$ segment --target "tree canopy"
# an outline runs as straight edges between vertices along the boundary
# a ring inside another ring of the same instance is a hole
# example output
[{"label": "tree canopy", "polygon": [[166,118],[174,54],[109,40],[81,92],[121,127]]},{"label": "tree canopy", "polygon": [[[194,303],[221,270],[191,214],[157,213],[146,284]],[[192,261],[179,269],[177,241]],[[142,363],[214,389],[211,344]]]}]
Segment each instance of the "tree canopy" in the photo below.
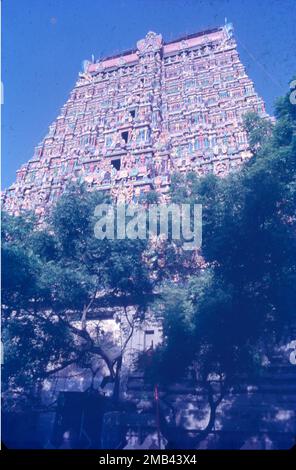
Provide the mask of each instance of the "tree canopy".
[{"label": "tree canopy", "polygon": [[182,379],[192,369],[197,382],[208,394],[211,411],[211,417],[207,430],[213,426],[215,410],[228,389],[245,374],[250,376],[258,371],[277,343],[295,322],[296,286],[295,188],[296,176],[296,120],[295,109],[287,96],[278,102],[276,109],[277,120],[274,125],[252,113],[245,116],[245,126],[254,154],[240,169],[222,178],[211,174],[201,178],[194,173],[174,176],[171,191],[172,201],[179,202],[201,203],[203,207],[203,240],[201,252],[204,261],[202,269],[191,273],[186,282],[180,283],[172,282],[167,284],[158,303],[158,311],[163,319],[164,341],[155,352],[146,374],[156,382],[169,384]]}]

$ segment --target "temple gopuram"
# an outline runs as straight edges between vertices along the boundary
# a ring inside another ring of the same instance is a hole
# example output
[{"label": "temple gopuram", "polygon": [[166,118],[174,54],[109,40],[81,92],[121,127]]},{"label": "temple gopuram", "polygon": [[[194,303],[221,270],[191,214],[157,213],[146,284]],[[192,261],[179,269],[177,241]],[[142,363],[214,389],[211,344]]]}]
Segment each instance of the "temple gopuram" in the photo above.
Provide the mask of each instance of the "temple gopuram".
[{"label": "temple gopuram", "polygon": [[84,182],[90,190],[109,190],[116,200],[139,201],[144,194],[152,189],[160,192],[162,201],[166,201],[172,173],[194,171],[200,176],[210,172],[222,176],[238,166],[251,155],[243,125],[243,114],[254,110],[261,116],[266,116],[263,100],[255,92],[253,82],[248,76],[238,54],[232,25],[228,23],[222,27],[198,33],[168,42],[164,41],[160,33],[149,32],[144,39],[138,41],[135,49],[98,61],[85,61],[75,86],[57,118],[49,127],[48,133],[36,148],[33,157],[17,171],[16,182],[3,193],[3,209],[16,215],[25,210],[32,210],[41,218],[47,214],[50,208],[70,181]]}]

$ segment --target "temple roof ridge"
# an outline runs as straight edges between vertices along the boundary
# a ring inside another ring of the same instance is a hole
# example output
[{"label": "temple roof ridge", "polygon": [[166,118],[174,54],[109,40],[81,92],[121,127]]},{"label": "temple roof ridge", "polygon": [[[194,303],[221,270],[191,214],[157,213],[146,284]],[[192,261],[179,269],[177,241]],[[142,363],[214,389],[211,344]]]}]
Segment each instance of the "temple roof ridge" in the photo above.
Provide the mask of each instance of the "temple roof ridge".
[{"label": "temple roof ridge", "polygon": [[[173,39],[166,41],[162,40],[162,35],[151,30],[147,32],[146,36],[138,41],[137,40],[137,45],[143,41],[147,41],[147,38],[151,37],[155,38],[160,36],[162,41],[162,45],[164,46],[180,42],[199,37],[204,36],[218,32],[224,30],[228,33],[233,31],[233,27],[232,23],[229,23],[225,17],[225,24],[222,26],[205,29],[200,31],[188,34],[178,36]],[[137,48],[130,48],[132,49],[127,49],[115,54],[108,55],[104,57],[100,57],[99,59],[90,61],[86,60],[85,62],[97,64],[104,61],[115,59],[129,55],[137,53],[139,49]]]}]

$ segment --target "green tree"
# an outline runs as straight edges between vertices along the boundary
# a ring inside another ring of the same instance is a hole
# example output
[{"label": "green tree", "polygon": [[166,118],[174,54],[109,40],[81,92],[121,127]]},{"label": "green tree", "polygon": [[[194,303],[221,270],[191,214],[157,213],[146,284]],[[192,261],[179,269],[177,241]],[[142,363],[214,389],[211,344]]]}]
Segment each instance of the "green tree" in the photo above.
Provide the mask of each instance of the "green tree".
[{"label": "green tree", "polygon": [[[155,352],[151,368],[147,373],[155,382],[168,384],[180,380],[190,370],[196,384],[196,393],[207,393],[210,411],[208,426],[194,438],[188,439],[180,428],[178,432],[178,444],[187,447],[196,446],[213,428],[217,407],[227,392],[244,374],[248,377],[261,369],[264,355],[268,357],[277,343],[295,322],[296,283],[295,186],[296,139],[295,134],[295,108],[286,97],[279,101],[276,110],[277,120],[273,128],[269,122],[253,115],[246,116],[245,124],[254,155],[241,169],[222,178],[211,175],[199,179],[194,173],[175,176],[172,187],[172,200],[178,202],[202,203],[203,207],[203,242],[201,252],[203,259],[203,269],[192,273],[182,286],[177,283],[170,284],[163,291],[161,301],[157,308],[163,318],[164,342]],[[176,444],[176,432],[163,417],[162,427],[171,445]]]},{"label": "green tree", "polygon": [[[127,307],[132,304],[136,310],[135,317],[143,311],[153,287],[146,265],[143,261],[147,242],[139,240],[97,240],[94,235],[94,210],[97,204],[109,201],[101,192],[89,192],[82,186],[71,186],[59,200],[43,228],[37,228],[30,216],[14,217],[4,214],[2,227],[3,233],[2,261],[3,275],[3,316],[2,329],[4,345],[4,377],[7,391],[11,395],[17,391],[32,396],[37,384],[41,384],[44,379],[73,364],[90,369],[94,378],[99,369],[97,363],[102,361],[109,372],[105,379],[114,383],[114,399],[118,399],[120,374],[123,351],[133,331],[134,320],[127,312]],[[92,331],[87,327],[89,312],[98,312],[102,307],[120,307],[127,321],[128,329],[124,343],[115,356],[111,355],[103,329],[99,325]],[[28,388],[28,381],[35,387]]]}]

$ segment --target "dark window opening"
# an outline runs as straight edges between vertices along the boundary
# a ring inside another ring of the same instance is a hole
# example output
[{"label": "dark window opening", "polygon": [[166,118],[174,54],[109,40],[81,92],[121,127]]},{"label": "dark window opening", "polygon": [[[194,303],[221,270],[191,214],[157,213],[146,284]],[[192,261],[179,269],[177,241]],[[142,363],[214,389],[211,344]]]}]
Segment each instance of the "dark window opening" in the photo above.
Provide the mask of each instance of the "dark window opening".
[{"label": "dark window opening", "polygon": [[122,132],[121,135],[122,138],[125,142],[126,144],[128,141],[128,131],[124,131],[126,132]]},{"label": "dark window opening", "polygon": [[135,110],[130,110],[130,116],[133,118],[135,118]]},{"label": "dark window opening", "polygon": [[119,159],[115,159],[117,160],[113,160],[112,159],[111,164],[115,169],[119,171],[121,166],[121,160]]},{"label": "dark window opening", "polygon": [[144,343],[144,348],[145,350],[149,349],[153,349],[154,345],[154,330],[147,330],[146,332],[145,330]]}]

